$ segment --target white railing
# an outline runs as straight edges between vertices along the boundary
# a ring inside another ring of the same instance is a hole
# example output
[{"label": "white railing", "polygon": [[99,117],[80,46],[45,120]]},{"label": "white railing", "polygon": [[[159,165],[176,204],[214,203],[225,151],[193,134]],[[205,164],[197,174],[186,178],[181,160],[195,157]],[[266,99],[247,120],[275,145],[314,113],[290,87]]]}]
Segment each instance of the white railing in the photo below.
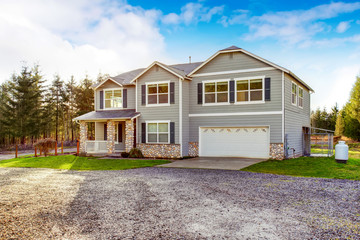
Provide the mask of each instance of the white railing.
[{"label": "white railing", "polygon": [[107,141],[92,140],[88,140],[87,142],[86,140],[86,152],[91,153],[98,153],[107,152]]}]

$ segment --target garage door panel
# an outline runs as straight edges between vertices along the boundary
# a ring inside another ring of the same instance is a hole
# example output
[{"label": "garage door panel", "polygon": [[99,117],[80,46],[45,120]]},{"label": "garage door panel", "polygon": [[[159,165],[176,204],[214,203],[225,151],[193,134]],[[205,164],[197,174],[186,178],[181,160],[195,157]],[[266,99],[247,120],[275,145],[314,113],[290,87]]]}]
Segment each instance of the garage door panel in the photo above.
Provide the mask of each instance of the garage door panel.
[{"label": "garage door panel", "polygon": [[200,152],[201,156],[215,156],[238,157],[265,158],[268,158],[269,154],[269,129],[266,127],[212,127],[214,128],[208,127],[204,128],[200,128]]}]

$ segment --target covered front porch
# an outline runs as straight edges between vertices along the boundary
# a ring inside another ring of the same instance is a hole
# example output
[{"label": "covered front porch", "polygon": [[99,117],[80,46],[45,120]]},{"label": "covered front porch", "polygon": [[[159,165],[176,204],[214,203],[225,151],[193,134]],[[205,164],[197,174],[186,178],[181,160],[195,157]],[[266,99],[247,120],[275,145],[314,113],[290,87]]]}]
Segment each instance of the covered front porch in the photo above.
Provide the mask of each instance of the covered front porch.
[{"label": "covered front porch", "polygon": [[123,152],[128,152],[135,146],[136,140],[136,118],[140,115],[134,111],[125,110],[113,111],[96,111],[85,114],[75,119],[80,122],[80,152],[85,153],[94,154],[98,153],[103,154],[111,154]]}]

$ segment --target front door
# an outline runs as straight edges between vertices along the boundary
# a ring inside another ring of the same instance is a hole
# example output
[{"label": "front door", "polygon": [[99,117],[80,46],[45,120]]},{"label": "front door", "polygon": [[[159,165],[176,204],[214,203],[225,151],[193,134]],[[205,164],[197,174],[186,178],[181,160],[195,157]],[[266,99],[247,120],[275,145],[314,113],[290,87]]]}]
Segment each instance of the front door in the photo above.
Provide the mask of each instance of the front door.
[{"label": "front door", "polygon": [[124,122],[119,122],[117,125],[117,132],[115,141],[117,142],[115,146],[115,150],[122,151],[126,150],[125,149],[125,129]]}]

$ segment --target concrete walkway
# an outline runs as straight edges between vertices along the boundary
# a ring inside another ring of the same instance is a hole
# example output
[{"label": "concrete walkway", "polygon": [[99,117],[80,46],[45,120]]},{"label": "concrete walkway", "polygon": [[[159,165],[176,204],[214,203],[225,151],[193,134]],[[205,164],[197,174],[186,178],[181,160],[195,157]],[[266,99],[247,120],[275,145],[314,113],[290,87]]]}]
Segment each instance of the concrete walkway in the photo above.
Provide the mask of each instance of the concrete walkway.
[{"label": "concrete walkway", "polygon": [[171,163],[160,165],[158,167],[181,168],[190,168],[211,169],[235,170],[238,170],[263,161],[265,161],[268,159],[262,159],[240,158],[218,157],[200,157],[196,158],[183,160],[178,160]]}]

